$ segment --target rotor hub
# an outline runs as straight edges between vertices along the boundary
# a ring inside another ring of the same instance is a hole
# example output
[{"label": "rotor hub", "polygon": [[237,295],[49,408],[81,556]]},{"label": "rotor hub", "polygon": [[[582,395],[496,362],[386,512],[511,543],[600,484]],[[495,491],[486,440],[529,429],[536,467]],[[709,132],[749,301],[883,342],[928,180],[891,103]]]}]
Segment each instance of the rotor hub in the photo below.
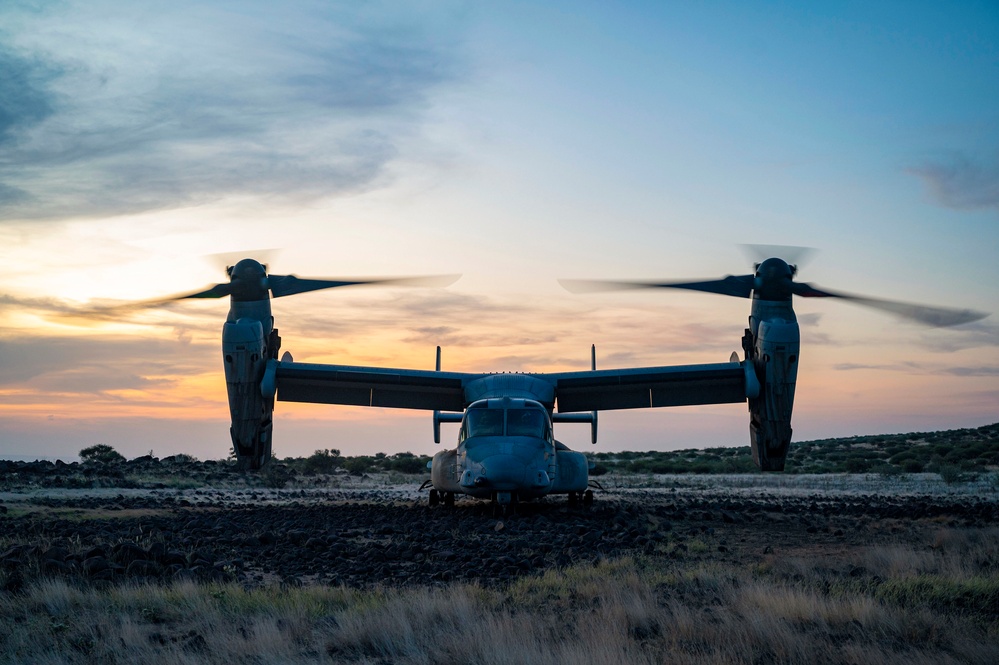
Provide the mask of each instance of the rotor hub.
[{"label": "rotor hub", "polygon": [[247,258],[242,260],[227,270],[230,277],[230,294],[233,301],[256,301],[268,299],[267,273],[264,266],[256,260]]},{"label": "rotor hub", "polygon": [[754,277],[754,297],[764,300],[779,301],[790,301],[792,296],[792,282],[795,272],[795,268],[780,258],[769,258],[758,265]]}]

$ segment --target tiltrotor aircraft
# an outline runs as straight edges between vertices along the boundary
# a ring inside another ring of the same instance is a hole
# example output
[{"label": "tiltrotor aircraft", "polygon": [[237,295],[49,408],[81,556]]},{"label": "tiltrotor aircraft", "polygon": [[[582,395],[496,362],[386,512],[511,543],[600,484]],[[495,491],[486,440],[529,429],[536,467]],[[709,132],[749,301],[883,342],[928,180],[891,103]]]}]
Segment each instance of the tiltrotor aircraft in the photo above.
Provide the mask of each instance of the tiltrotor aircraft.
[{"label": "tiltrotor aircraft", "polygon": [[301,279],[292,275],[269,275],[264,264],[247,257],[228,269],[229,282],[175,298],[230,298],[230,309],[222,331],[223,358],[231,417],[231,437],[236,459],[243,468],[259,469],[271,458],[274,401],[304,402],[430,410],[433,414],[434,441],[440,443],[440,423],[460,423],[456,449],[438,451],[430,465],[430,504],[452,504],[457,494],[489,499],[503,506],[552,494],[567,494],[571,503],[593,500],[585,455],[570,450],[554,438],[553,423],[585,423],[591,426],[591,441],[596,444],[598,411],[704,404],[748,403],[752,456],[761,470],[783,471],[792,433],[791,420],[799,355],[799,331],[791,297],[837,297],[888,310],[931,325],[956,325],[986,316],[977,312],[920,306],[835,293],[794,281],[796,267],[777,257],[757,263],[755,273],[697,282],[603,282],[563,280],[562,285],[573,291],[668,287],[701,291],[752,299],[749,325],[742,339],[742,360],[735,352],[727,363],[597,370],[594,353],[589,371],[538,373],[472,373],[441,371],[439,346],[436,370],[430,370],[301,363],[279,354],[281,340],[272,318],[270,298],[335,287],[375,283],[413,283],[413,279],[375,280]]}]

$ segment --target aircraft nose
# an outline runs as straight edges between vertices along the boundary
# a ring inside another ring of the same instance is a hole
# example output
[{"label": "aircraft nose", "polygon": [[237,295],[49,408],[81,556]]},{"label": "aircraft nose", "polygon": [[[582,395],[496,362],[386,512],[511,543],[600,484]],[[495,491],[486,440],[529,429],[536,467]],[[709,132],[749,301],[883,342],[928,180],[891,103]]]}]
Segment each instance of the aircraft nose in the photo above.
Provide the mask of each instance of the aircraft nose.
[{"label": "aircraft nose", "polygon": [[461,486],[504,490],[530,487],[545,487],[551,484],[551,480],[546,471],[531,464],[527,464],[508,455],[494,455],[483,460],[472,468],[465,470],[460,480]]}]

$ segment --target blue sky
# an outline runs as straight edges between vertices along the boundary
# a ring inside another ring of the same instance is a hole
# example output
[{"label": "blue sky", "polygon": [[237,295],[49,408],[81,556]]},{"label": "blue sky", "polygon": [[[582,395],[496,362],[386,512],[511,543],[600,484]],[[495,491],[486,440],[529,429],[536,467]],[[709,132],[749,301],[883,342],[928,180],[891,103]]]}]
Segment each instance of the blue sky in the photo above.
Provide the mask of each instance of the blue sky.
[{"label": "blue sky", "polygon": [[[823,288],[996,313],[999,301],[999,8],[990,3],[398,3],[134,2],[4,2],[0,12],[0,245],[6,274],[0,285],[0,455],[67,455],[93,443],[109,442],[127,454],[186,452],[204,458],[225,456],[228,425],[218,346],[224,304],[189,303],[85,327],[58,316],[90,300],[140,299],[199,288],[221,278],[209,255],[270,249],[274,271],[323,276],[463,273],[448,290],[344,290],[285,299],[274,305],[286,348],[302,361],[431,367],[436,343],[453,371],[585,369],[591,342],[603,367],[717,362],[738,347],[749,303],[710,295],[679,293],[568,294],[557,277],[671,279],[718,277],[752,270],[741,243],[816,247],[800,277]],[[794,422],[796,439],[972,426],[995,422],[999,408],[999,329],[993,317],[954,329],[926,329],[839,302],[811,301],[795,305],[802,323],[802,363]],[[276,434],[278,454],[307,454],[316,448],[432,452],[429,417],[421,413],[278,404]],[[604,414],[600,450],[745,444],[749,425],[742,406]],[[579,447],[588,432],[568,425],[558,436]]]}]

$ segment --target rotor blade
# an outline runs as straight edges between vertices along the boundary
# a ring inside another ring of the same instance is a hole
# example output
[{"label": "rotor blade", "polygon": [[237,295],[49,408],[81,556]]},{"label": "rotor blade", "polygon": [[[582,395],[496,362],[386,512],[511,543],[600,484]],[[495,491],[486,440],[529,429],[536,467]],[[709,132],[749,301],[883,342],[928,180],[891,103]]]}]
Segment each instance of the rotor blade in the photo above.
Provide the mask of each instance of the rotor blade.
[{"label": "rotor blade", "polygon": [[174,300],[201,298],[221,298],[231,294],[231,284],[227,283],[221,283],[212,286],[207,289],[201,291],[178,295],[158,300],[158,302],[166,302]]},{"label": "rotor blade", "polygon": [[448,286],[456,281],[461,275],[445,275],[414,277],[351,279],[320,279],[300,278],[294,275],[269,275],[268,281],[273,297],[281,297],[329,288],[337,288],[346,286],[387,285],[438,287]]},{"label": "rotor blade", "polygon": [[806,283],[794,283],[792,289],[794,294],[803,297],[828,297],[844,299],[858,304],[888,312],[933,327],[947,327],[975,321],[988,317],[988,313],[965,309],[944,308],[854,295],[823,290]]},{"label": "rotor blade", "polygon": [[740,244],[739,247],[747,258],[756,263],[760,263],[768,258],[777,257],[800,268],[819,250],[809,247],[757,244]]},{"label": "rotor blade", "polygon": [[754,285],[754,275],[748,275],[734,276],[730,275],[722,279],[691,282],[650,282],[595,280],[559,279],[559,283],[567,290],[573,293],[581,293],[659,288],[675,288],[700,291],[744,298],[750,298]]},{"label": "rotor blade", "polygon": [[113,318],[124,313],[157,307],[183,299],[204,299],[221,298],[230,294],[230,284],[225,283],[214,285],[204,290],[159,298],[139,301],[133,301],[111,304],[100,304],[82,307],[78,312],[79,316],[99,319],[104,318]]}]

